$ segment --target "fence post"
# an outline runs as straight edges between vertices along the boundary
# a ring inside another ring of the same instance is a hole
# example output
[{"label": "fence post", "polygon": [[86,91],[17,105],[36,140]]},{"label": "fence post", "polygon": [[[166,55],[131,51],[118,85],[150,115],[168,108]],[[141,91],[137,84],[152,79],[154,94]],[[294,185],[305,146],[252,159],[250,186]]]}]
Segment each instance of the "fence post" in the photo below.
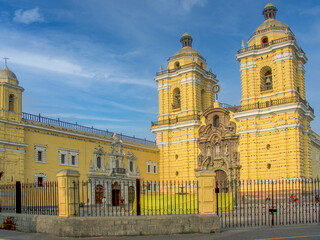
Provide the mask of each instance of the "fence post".
[{"label": "fence post", "polygon": [[20,181],[16,181],[16,213],[19,213],[20,215],[21,211],[21,183]]},{"label": "fence post", "polygon": [[78,171],[73,170],[69,169],[65,169],[58,172],[57,176],[58,182],[58,188],[59,204],[58,202],[59,210],[59,216],[62,217],[79,216],[79,177],[80,175]]},{"label": "fence post", "polygon": [[136,188],[137,204],[137,216],[140,216],[141,215],[141,211],[140,198],[140,179],[136,179]]},{"label": "fence post", "polygon": [[215,192],[214,194],[215,188],[215,183],[216,173],[213,171],[204,170],[206,171],[203,171],[197,172],[196,177],[198,181],[198,187],[199,191],[198,196],[199,210],[199,214],[216,214],[216,205]]}]

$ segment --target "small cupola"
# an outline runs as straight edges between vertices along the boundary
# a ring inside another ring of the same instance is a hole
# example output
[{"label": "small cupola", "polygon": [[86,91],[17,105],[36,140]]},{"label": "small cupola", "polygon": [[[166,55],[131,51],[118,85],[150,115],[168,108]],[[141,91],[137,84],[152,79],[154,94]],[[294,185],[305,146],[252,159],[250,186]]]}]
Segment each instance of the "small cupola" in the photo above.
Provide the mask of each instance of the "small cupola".
[{"label": "small cupola", "polygon": [[272,19],[276,19],[277,8],[271,3],[268,3],[265,7],[263,11],[263,14],[265,18],[265,20]]},{"label": "small cupola", "polygon": [[8,79],[18,81],[16,76],[7,66],[6,64],[1,71],[0,69],[0,79]]},{"label": "small cupola", "polygon": [[188,33],[184,33],[180,40],[180,41],[182,44],[183,49],[185,47],[192,47],[192,38],[190,34]]}]

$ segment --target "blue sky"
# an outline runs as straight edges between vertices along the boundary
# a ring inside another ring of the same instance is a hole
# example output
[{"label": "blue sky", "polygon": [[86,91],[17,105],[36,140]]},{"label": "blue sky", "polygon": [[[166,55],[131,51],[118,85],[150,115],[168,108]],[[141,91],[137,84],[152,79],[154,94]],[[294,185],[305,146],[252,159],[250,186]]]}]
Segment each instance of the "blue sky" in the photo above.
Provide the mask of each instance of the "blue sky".
[{"label": "blue sky", "polygon": [[[0,57],[9,57],[8,66],[17,76],[25,90],[23,94],[23,111],[86,125],[153,140],[155,136],[150,132],[150,120],[157,120],[158,106],[157,85],[153,78],[161,65],[166,66],[166,60],[181,48],[180,37],[185,32],[189,32],[193,38],[193,48],[200,52],[219,79],[222,89],[219,95],[219,101],[239,106],[241,97],[241,87],[239,65],[234,56],[241,45],[242,40],[247,41],[249,37],[264,20],[262,13],[263,7],[270,1],[264,0],[129,0],[65,0],[61,1],[37,0],[0,0]],[[277,19],[289,25],[296,36],[298,43],[306,53],[309,61],[306,65],[306,84],[307,98],[317,115],[320,109],[319,93],[320,85],[319,77],[320,47],[320,1],[316,0],[273,0],[278,10]],[[312,122],[313,129],[320,134],[320,116]]]}]

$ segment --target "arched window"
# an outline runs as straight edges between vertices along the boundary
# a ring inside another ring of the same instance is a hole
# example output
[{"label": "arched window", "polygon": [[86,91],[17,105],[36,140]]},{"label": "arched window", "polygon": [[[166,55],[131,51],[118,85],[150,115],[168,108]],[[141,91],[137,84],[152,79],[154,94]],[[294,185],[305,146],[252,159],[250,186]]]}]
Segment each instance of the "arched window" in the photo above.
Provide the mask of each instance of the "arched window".
[{"label": "arched window", "polygon": [[262,37],[261,40],[262,47],[263,46],[265,47],[268,46],[268,37],[264,36],[266,37]]},{"label": "arched window", "polygon": [[11,111],[14,111],[14,96],[15,95],[11,94],[9,96],[9,109],[7,110]]},{"label": "arched window", "polygon": [[214,123],[213,121],[214,127],[219,127],[219,116],[217,115],[215,116],[214,117]]},{"label": "arched window", "polygon": [[272,90],[273,88],[272,70],[270,67],[266,66],[267,67],[262,68],[261,73],[261,91],[263,91]]},{"label": "arched window", "polygon": [[99,168],[100,170],[101,166],[101,158],[99,155],[97,158],[97,168]]},{"label": "arched window", "polygon": [[205,111],[206,110],[205,105],[205,91],[203,88],[201,91],[201,103],[202,111]]},{"label": "arched window", "polygon": [[181,107],[181,101],[180,94],[180,90],[179,88],[175,88],[173,92],[173,103],[172,105],[173,109],[177,109]]},{"label": "arched window", "polygon": [[177,62],[175,62],[174,66],[175,70],[180,69],[180,64],[177,60]]}]

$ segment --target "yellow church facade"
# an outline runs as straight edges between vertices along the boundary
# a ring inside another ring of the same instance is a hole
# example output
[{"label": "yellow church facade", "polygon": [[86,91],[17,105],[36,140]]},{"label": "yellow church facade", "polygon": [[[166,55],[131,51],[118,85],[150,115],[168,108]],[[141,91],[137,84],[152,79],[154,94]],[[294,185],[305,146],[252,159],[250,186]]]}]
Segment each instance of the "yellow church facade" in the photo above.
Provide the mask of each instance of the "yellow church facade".
[{"label": "yellow church facade", "polygon": [[240,65],[242,93],[241,106],[233,107],[218,102],[219,81],[200,53],[192,48],[192,37],[187,32],[179,39],[183,47],[167,61],[166,70],[161,67],[155,78],[158,85],[159,111],[158,121],[152,122],[151,131],[156,134],[156,142],[126,136],[22,112],[22,94],[24,90],[19,84],[17,77],[5,66],[0,72],[0,169],[2,183],[13,183],[17,181],[38,183],[56,180],[56,174],[62,169],[71,169],[79,171],[81,180],[92,179],[136,179],[169,181],[174,180],[195,180],[197,171],[210,170],[215,171],[218,179],[237,180],[304,178],[316,177],[320,175],[320,137],[311,130],[310,123],[315,117],[314,111],[307,102],[305,90],[304,65],[308,59],[298,44],[294,35],[287,25],[276,20],[277,8],[269,3],[264,9],[265,20],[255,31],[248,41],[248,47],[244,44],[235,57]]},{"label": "yellow church facade", "polygon": [[[277,7],[270,3],[265,6],[263,13],[265,20],[255,31],[249,39],[247,48],[244,43],[235,58],[240,62],[242,94],[241,106],[235,107],[221,105],[214,96],[219,90],[218,81],[212,71],[206,72],[205,63],[198,52],[191,48],[192,38],[186,33],[181,40],[183,47],[167,62],[167,70],[161,70],[154,79],[158,82],[159,100],[159,121],[153,124],[152,131],[157,134],[157,144],[160,150],[159,169],[161,179],[195,179],[196,172],[202,170],[215,170],[218,174],[218,178],[228,180],[280,179],[316,177],[320,175],[320,161],[319,157],[320,147],[319,136],[310,129],[310,122],[315,118],[314,111],[307,102],[305,90],[304,65],[308,60],[305,54],[298,44],[290,28],[285,24],[276,20]],[[186,38],[190,38],[190,44],[183,44]],[[206,80],[206,76],[212,74],[212,81]],[[177,92],[179,88],[179,101],[176,100]],[[177,109],[176,102],[181,103]],[[195,76],[194,80],[189,76]]]}]

